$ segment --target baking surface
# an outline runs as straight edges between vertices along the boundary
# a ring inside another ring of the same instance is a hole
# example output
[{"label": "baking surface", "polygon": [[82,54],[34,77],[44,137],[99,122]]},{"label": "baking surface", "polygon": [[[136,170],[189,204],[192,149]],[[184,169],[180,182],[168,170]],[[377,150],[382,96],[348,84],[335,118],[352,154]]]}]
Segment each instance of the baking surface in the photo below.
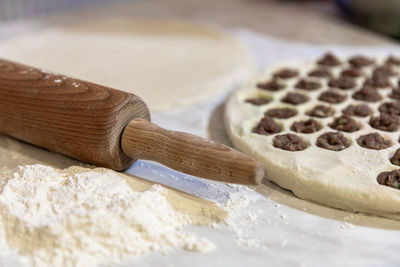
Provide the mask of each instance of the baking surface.
[{"label": "baking surface", "polygon": [[[53,23],[52,19],[43,22],[47,25],[41,29],[0,40],[0,57],[13,61],[38,68],[122,90],[140,96],[146,103],[151,112],[157,112],[198,102],[246,79],[253,70],[253,64],[248,52],[236,39],[214,27],[207,27],[186,21],[173,19],[144,19],[105,16],[89,19],[84,16],[80,18],[70,18],[71,22]],[[215,62],[210,66],[209,61]]]},{"label": "baking surface", "polygon": [[[131,262],[122,263],[117,266],[241,266],[245,265],[252,266],[321,266],[399,266],[400,260],[395,252],[399,247],[400,225],[397,221],[332,209],[298,199],[290,193],[267,181],[251,190],[246,190],[181,174],[152,162],[138,161],[127,172],[131,174],[164,184],[219,203],[225,203],[227,192],[237,191],[255,200],[251,205],[242,211],[243,216],[259,211],[256,224],[244,219],[245,241],[237,245],[237,240],[232,233],[208,228],[196,228],[192,230],[217,244],[217,250],[206,254],[199,254],[177,251],[167,256],[155,253]],[[388,40],[330,17],[326,18],[307,8],[303,14],[297,16],[299,28],[307,27],[306,31],[296,31],[286,19],[292,14],[298,14],[300,7],[290,3],[281,6],[274,2],[269,3],[271,8],[254,12],[258,6],[267,4],[260,1],[249,1],[248,5],[243,1],[231,1],[232,5],[227,6],[227,1],[203,2],[182,1],[174,0],[168,4],[155,1],[138,1],[136,9],[120,8],[127,14],[149,10],[149,14],[167,17],[175,15],[209,23],[216,23],[224,27],[239,38],[252,52],[260,69],[282,60],[316,57],[329,50],[337,51],[343,54],[366,53],[400,53],[400,47]],[[152,121],[163,127],[171,129],[185,131],[229,144],[222,123],[223,102],[232,88],[228,88],[224,93],[192,106],[155,114]],[[54,157],[52,153],[32,148],[28,145],[21,143],[32,162],[50,163]],[[0,265],[15,266],[22,265],[26,260],[11,253],[0,258]],[[11,168],[12,161],[0,156],[2,165]],[[59,167],[68,166],[68,159],[62,159]],[[7,143],[2,136],[1,147],[6,148]],[[260,19],[265,17],[265,27],[261,27]],[[18,27],[22,31],[35,25]],[[282,11],[286,12],[284,16],[277,14]],[[199,8],[202,12],[192,13]],[[253,16],[248,15],[250,11],[254,11]]]}]

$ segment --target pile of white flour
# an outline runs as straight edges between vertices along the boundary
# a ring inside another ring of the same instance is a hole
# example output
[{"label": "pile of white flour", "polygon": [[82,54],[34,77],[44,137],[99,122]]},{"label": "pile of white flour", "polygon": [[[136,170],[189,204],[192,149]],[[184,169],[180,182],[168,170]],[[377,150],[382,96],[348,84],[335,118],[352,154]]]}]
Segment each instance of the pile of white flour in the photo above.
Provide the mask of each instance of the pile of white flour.
[{"label": "pile of white flour", "polygon": [[31,258],[34,265],[41,266],[46,265],[59,266],[63,265],[74,266],[93,266],[100,262],[111,262],[145,254],[151,251],[167,252],[172,249],[179,248],[191,251],[207,251],[215,248],[212,243],[182,229],[185,225],[191,224],[191,216],[175,211],[166,200],[166,188],[155,184],[149,189],[142,192],[133,191],[121,176],[111,170],[99,169],[75,172],[73,168],[61,170],[37,164],[18,167],[17,171],[6,177],[1,186],[0,203],[0,229],[3,233],[6,245]]}]

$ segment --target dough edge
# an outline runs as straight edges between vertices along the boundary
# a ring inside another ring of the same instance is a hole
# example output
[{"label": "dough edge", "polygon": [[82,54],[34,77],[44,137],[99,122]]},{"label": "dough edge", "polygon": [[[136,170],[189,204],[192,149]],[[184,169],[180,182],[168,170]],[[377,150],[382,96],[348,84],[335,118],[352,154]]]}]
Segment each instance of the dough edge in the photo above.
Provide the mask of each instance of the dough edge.
[{"label": "dough edge", "polygon": [[[359,188],[350,187],[349,184],[332,183],[330,179],[324,179],[333,174],[328,173],[320,173],[316,176],[306,175],[313,170],[305,169],[288,168],[281,162],[274,162],[273,155],[274,151],[267,151],[273,157],[266,157],[255,147],[256,142],[247,135],[242,135],[238,132],[244,119],[232,118],[232,114],[237,113],[240,106],[237,102],[239,93],[249,90],[248,84],[237,89],[230,94],[225,102],[224,111],[224,121],[225,129],[234,147],[246,154],[251,156],[260,162],[264,167],[266,173],[264,178],[269,180],[281,187],[290,191],[299,198],[327,206],[344,210],[363,213],[398,220],[400,220],[400,191],[392,188],[376,184],[359,184]],[[292,60],[284,62],[286,64],[276,64],[264,70],[263,73],[273,70],[291,63],[307,62],[307,60]],[[340,167],[330,171],[337,175],[341,172],[347,175],[355,170]],[[282,151],[285,153],[296,153],[294,152]]]}]

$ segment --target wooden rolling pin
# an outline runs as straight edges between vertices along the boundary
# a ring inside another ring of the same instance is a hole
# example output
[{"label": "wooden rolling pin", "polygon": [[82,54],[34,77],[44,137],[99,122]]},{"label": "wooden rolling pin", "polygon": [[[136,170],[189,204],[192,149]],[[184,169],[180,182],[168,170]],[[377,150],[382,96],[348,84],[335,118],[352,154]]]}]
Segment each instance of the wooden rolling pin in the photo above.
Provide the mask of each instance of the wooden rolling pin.
[{"label": "wooden rolling pin", "polygon": [[192,175],[225,182],[247,184],[257,184],[261,182],[264,172],[260,164],[253,159],[224,145],[186,133],[166,130],[150,122],[150,115],[147,106],[138,96],[96,84],[45,71],[0,59],[0,133],[5,134],[24,141],[86,162],[120,171],[129,168],[135,159],[144,159],[156,161],[179,171]]}]

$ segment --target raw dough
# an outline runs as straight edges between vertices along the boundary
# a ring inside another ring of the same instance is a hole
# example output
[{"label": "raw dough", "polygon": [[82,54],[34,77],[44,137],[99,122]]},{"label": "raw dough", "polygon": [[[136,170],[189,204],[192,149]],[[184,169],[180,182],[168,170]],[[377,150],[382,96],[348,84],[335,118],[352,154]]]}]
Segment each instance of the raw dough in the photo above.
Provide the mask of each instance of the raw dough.
[{"label": "raw dough", "polygon": [[[378,174],[384,171],[389,171],[400,168],[390,163],[389,159],[400,146],[398,142],[398,131],[394,132],[381,131],[370,127],[368,123],[370,117],[356,118],[362,129],[352,133],[342,132],[351,142],[350,147],[341,151],[333,151],[320,148],[315,145],[317,137],[326,132],[336,131],[329,128],[328,123],[332,122],[332,117],[323,119],[313,118],[320,122],[323,128],[315,133],[307,134],[295,133],[307,142],[311,145],[303,151],[291,152],[277,148],[272,145],[272,140],[276,133],[268,136],[253,133],[252,130],[267,110],[277,107],[293,107],[297,110],[299,115],[288,119],[276,119],[282,126],[284,130],[277,135],[295,132],[289,130],[293,122],[309,119],[304,113],[318,104],[330,105],[317,100],[320,93],[328,89],[327,79],[316,79],[322,83],[322,88],[307,93],[305,90],[293,89],[297,78],[291,79],[287,83],[288,89],[272,92],[257,89],[255,84],[270,79],[273,73],[284,66],[293,67],[300,70],[299,77],[307,77],[307,73],[316,67],[314,61],[305,60],[289,62],[267,69],[259,76],[249,81],[247,85],[233,93],[227,101],[225,113],[225,122],[227,130],[235,147],[259,160],[265,166],[267,178],[280,186],[290,190],[298,197],[341,209],[368,213],[396,219],[400,219],[400,190],[378,184],[377,179]],[[379,150],[366,149],[358,145],[356,139],[361,135],[378,131],[383,137],[391,140],[392,144],[390,148]],[[295,106],[278,102],[289,91],[295,91],[308,94],[310,98],[308,102]],[[331,105],[336,110],[335,117],[339,116],[342,109],[351,103],[362,104],[367,102],[353,100],[351,95],[360,88],[363,78],[358,78],[356,88],[348,90],[336,90],[347,95],[347,99],[343,103]],[[272,98],[271,102],[265,105],[257,106],[244,102],[247,98],[261,97]],[[373,116],[378,115],[378,106],[384,101],[391,101],[385,97],[381,102],[372,104]],[[390,93],[391,89],[378,89],[383,96]],[[340,69],[334,68],[333,72],[335,76],[339,74]],[[391,80],[394,87],[397,80]],[[344,62],[344,67],[349,65]],[[372,70],[367,68],[366,72]]]},{"label": "raw dough", "polygon": [[234,38],[216,29],[187,23],[182,21],[160,20],[135,20],[119,18],[105,18],[96,20],[84,21],[77,21],[73,24],[63,24],[6,40],[0,43],[0,57],[11,60],[105,85],[118,89],[134,93],[143,98],[153,112],[190,104],[216,94],[247,77],[253,66],[252,62],[246,49]]}]

